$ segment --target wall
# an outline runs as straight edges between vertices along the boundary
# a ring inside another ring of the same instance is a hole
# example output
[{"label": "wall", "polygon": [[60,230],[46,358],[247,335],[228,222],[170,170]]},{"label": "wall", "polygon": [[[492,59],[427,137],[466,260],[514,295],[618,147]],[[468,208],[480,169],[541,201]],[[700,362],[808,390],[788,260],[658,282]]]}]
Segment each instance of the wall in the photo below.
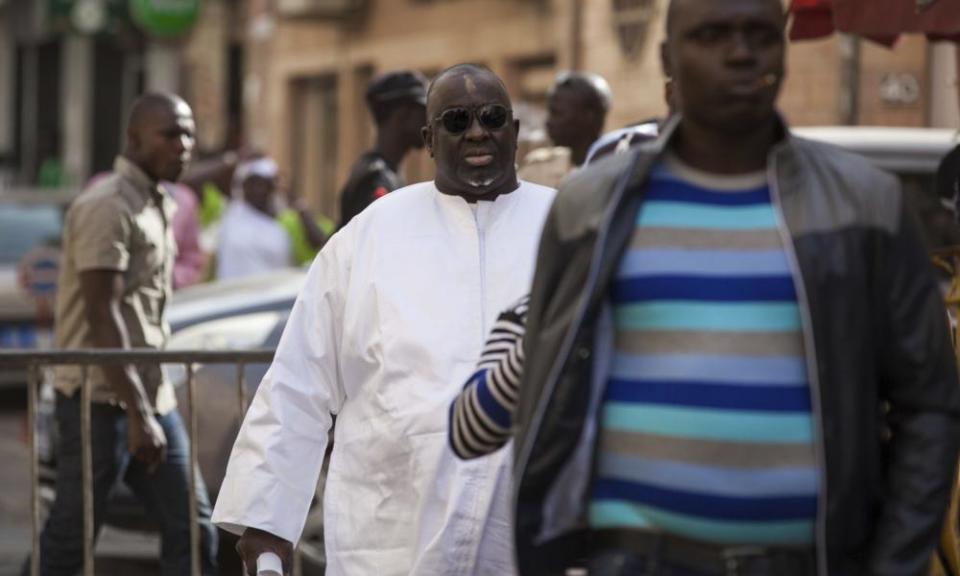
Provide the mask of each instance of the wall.
[{"label": "wall", "polygon": [[[367,80],[375,73],[393,68],[416,68],[430,74],[456,62],[477,61],[490,65],[506,82],[527,130],[541,122],[545,92],[557,71],[575,65],[602,74],[611,84],[615,99],[607,129],[666,114],[659,51],[667,0],[371,0],[364,18],[343,24],[312,18],[297,19],[270,17],[266,0],[250,0],[251,24],[247,46],[250,65],[245,92],[251,141],[272,151],[286,171],[298,178],[293,160],[294,127],[298,127],[299,88],[307,78],[332,78],[336,85],[337,141],[333,187],[312,176],[305,192],[312,206],[328,211],[336,207],[336,195],[357,155],[369,146],[373,132],[362,97]],[[862,42],[859,69],[858,123],[927,126],[932,89],[944,87],[932,81],[926,39],[905,36],[893,50]],[[847,121],[843,97],[847,71],[840,40],[833,38],[789,45],[788,72],[779,106],[793,125],[830,125]],[[880,98],[880,83],[889,73],[907,74],[916,79],[921,97],[910,103],[891,104]],[[423,153],[415,155],[405,166],[409,180],[431,177],[432,165]],[[647,24],[635,25],[632,50],[617,32],[631,14]],[[310,158],[310,151],[299,151],[301,158]],[[524,135],[537,137],[535,129]]]}]

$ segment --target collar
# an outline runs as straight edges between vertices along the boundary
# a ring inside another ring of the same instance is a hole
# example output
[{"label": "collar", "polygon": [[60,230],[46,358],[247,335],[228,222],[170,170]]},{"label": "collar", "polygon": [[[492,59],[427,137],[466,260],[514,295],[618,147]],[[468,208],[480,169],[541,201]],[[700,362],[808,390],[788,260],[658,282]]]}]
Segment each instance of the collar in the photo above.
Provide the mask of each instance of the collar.
[{"label": "collar", "polygon": [[114,171],[131,184],[137,191],[148,195],[156,201],[160,202],[164,199],[165,195],[162,188],[157,181],[150,178],[144,171],[131,161],[123,156],[117,156],[114,162]]},{"label": "collar", "polygon": [[[660,153],[672,147],[673,142],[677,135],[679,126],[682,120],[682,115],[678,113],[671,116],[665,121],[660,130],[660,137],[654,141],[660,145],[654,144],[652,146]],[[771,153],[789,144],[793,138],[788,125],[782,115],[778,112],[776,115],[776,123],[779,138],[774,143],[770,150]]]}]

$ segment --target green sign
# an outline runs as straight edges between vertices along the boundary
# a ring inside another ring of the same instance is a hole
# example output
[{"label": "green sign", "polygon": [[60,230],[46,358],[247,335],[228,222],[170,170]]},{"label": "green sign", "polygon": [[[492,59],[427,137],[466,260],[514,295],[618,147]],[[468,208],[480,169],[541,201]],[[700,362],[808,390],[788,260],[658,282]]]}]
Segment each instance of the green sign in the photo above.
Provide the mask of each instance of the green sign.
[{"label": "green sign", "polygon": [[178,36],[188,32],[198,18],[200,5],[200,0],[130,0],[130,12],[136,24],[147,33],[155,36],[166,37]]}]

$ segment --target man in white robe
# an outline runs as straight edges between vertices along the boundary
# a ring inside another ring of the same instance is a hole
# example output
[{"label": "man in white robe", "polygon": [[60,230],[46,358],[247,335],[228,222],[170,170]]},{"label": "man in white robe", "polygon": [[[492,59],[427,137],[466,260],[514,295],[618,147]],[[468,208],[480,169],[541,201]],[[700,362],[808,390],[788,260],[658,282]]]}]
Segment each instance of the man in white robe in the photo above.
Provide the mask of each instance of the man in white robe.
[{"label": "man in white robe", "polygon": [[279,174],[277,164],[270,158],[260,158],[241,164],[237,169],[234,178],[232,198],[220,225],[217,254],[217,279],[234,279],[263,274],[278,270],[293,267],[293,253],[289,236],[277,219],[277,179]]},{"label": "man in white robe", "polygon": [[326,550],[329,576],[513,574],[509,451],[471,462],[459,462],[446,445],[447,408],[477,359],[496,313],[529,290],[541,228],[555,191],[517,180],[515,170],[517,127],[503,83],[486,68],[463,64],[440,73],[430,88],[424,139],[437,168],[435,181],[412,185],[377,200],[330,240],[318,256],[292,312],[272,366],[260,386],[237,439],[213,517],[222,528],[244,534],[238,546],[251,575],[259,553],[273,550],[289,567],[291,546],[300,534],[314,493],[334,413],[338,417],[324,499]]}]

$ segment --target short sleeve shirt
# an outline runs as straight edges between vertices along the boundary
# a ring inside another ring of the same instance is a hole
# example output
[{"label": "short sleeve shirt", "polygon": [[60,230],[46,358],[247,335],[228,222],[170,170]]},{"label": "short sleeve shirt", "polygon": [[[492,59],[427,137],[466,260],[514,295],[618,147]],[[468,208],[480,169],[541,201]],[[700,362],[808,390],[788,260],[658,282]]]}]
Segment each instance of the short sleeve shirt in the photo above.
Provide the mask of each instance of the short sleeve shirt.
[{"label": "short sleeve shirt", "polygon": [[[176,248],[171,222],[176,206],[167,193],[134,164],[122,157],[117,157],[112,174],[98,181],[76,199],[67,214],[64,230],[62,262],[57,299],[56,345],[62,349],[94,348],[80,285],[79,273],[93,270],[108,270],[122,272],[126,288],[119,307],[131,346],[137,348],[162,349],[169,338],[169,327],[165,319],[165,309],[172,292],[172,277]],[[157,412],[162,414],[174,409],[176,403],[172,388],[165,379],[159,364],[144,364],[137,367],[144,386]],[[118,403],[118,398],[100,369],[92,367],[89,372],[93,401]],[[70,396],[79,388],[82,376],[79,367],[66,366],[57,368],[55,381],[57,389]]]}]

